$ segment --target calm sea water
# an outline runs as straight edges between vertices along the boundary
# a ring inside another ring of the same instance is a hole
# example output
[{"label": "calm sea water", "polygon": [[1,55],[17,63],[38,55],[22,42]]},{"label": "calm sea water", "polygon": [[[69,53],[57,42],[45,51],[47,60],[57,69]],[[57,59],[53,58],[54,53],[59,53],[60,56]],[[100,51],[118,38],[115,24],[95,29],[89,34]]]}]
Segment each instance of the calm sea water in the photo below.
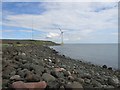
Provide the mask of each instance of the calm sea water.
[{"label": "calm sea water", "polygon": [[118,69],[118,45],[116,44],[64,44],[66,45],[56,46],[51,47],[53,48],[59,52],[61,54],[63,54],[68,57],[79,60],[82,60],[86,62],[90,62],[94,64],[102,65],[106,65],[110,67],[112,67],[116,69]]}]

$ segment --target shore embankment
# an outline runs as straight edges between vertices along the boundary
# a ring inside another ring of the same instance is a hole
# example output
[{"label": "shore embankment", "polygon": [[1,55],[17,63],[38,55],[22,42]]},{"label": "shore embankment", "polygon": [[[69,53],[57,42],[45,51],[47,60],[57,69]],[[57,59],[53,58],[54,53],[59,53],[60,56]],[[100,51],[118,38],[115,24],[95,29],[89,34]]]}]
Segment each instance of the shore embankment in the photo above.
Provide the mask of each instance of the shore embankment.
[{"label": "shore embankment", "polygon": [[93,88],[104,88],[108,89],[115,88],[120,88],[120,72],[117,70],[107,69],[109,68],[98,66],[93,64],[87,63],[69,58],[64,55],[59,55],[58,52],[53,49],[49,48],[48,45],[32,44],[21,44],[17,42],[16,46],[10,43],[8,44],[10,45],[3,45],[2,50],[2,86],[4,89],[11,88],[15,88],[20,86],[20,84],[22,88],[27,87],[28,83],[31,85],[37,85],[39,82],[39,87],[47,90],[48,89],[50,88],[59,90],[60,89],[65,89],[69,88],[71,89],[78,88],[82,89],[82,88],[86,89]]}]

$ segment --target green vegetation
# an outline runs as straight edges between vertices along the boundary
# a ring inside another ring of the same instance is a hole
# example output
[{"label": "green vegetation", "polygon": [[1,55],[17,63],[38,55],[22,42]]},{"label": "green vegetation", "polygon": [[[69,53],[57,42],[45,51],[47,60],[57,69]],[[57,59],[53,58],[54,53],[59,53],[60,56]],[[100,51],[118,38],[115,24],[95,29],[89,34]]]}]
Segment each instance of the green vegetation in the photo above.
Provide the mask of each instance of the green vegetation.
[{"label": "green vegetation", "polygon": [[47,41],[39,40],[13,40],[3,39],[2,42],[2,46],[8,46],[12,45],[17,46],[23,46],[36,44],[39,45],[44,45],[49,46],[58,45],[60,45],[51,41]]}]

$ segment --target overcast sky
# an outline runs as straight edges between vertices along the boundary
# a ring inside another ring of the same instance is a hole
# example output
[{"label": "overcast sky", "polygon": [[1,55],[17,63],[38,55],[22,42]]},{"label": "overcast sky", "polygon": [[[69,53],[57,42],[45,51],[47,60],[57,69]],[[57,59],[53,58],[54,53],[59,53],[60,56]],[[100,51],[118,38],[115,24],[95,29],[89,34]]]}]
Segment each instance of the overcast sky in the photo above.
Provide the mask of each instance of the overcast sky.
[{"label": "overcast sky", "polygon": [[[56,42],[60,42],[61,41],[60,37],[60,32],[58,28],[61,28],[64,33],[64,42],[67,43],[117,43],[118,41],[118,3],[112,2],[85,2],[73,2],[75,3],[67,2],[5,2],[2,4],[3,16],[2,14],[3,23],[2,21],[3,29],[2,27],[3,33],[3,37],[1,38],[8,39],[31,39],[33,33],[33,39],[41,40],[51,40]],[[33,26],[33,30],[32,32],[32,28]]]}]

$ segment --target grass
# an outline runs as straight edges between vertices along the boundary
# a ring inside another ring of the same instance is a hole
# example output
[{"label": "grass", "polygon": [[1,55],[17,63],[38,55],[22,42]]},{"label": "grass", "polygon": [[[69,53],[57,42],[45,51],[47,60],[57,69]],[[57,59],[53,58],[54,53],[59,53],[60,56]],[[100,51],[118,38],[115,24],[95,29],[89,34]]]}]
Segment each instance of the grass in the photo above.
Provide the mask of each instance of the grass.
[{"label": "grass", "polygon": [[44,45],[49,46],[58,45],[60,44],[57,44],[51,41],[47,41],[37,40],[3,40],[2,46],[5,47],[13,45],[14,46],[21,46],[34,45],[34,44],[39,45]]},{"label": "grass", "polygon": [[[13,44],[15,46],[26,46],[30,44],[28,44]],[[2,47],[6,47],[12,45],[12,44],[2,44]]]}]

